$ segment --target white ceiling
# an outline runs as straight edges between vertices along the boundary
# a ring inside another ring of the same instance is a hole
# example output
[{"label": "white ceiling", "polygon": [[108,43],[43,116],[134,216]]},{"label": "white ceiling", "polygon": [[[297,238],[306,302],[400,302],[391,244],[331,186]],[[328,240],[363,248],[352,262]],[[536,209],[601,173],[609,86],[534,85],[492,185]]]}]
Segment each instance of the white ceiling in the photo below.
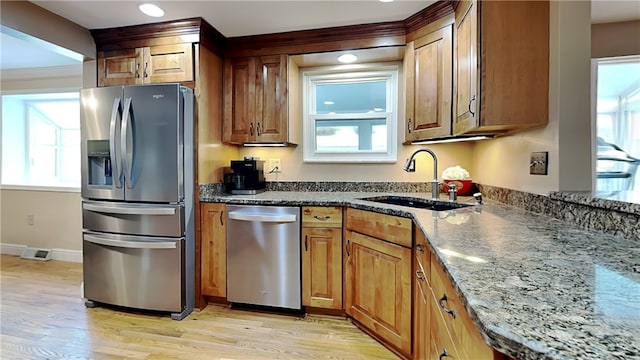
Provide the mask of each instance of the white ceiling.
[{"label": "white ceiling", "polygon": [[[107,28],[194,17],[202,17],[227,37],[261,34],[358,24],[402,20],[426,7],[436,1],[414,0],[399,0],[389,3],[383,3],[376,0],[324,1],[313,0],[263,1],[219,1],[174,1],[158,0],[154,2],[164,8],[166,15],[162,18],[150,18],[138,11],[137,6],[141,1],[81,1],[77,0],[65,1],[48,1],[39,0],[31,2],[89,29]],[[77,62],[58,54],[47,51],[26,41],[3,34],[0,38],[0,70],[67,65]],[[640,19],[640,1],[626,0],[598,0],[592,2],[592,22],[597,23],[635,20]]]}]

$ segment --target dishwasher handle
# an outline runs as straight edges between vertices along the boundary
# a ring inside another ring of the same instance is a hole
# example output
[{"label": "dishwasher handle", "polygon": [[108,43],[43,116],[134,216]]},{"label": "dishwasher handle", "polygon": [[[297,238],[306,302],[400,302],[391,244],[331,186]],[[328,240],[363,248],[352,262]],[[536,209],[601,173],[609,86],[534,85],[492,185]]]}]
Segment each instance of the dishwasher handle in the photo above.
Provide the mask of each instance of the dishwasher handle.
[{"label": "dishwasher handle", "polygon": [[281,223],[296,222],[296,214],[269,214],[253,213],[238,211],[233,211],[228,213],[229,218],[235,220],[244,221],[267,222]]}]

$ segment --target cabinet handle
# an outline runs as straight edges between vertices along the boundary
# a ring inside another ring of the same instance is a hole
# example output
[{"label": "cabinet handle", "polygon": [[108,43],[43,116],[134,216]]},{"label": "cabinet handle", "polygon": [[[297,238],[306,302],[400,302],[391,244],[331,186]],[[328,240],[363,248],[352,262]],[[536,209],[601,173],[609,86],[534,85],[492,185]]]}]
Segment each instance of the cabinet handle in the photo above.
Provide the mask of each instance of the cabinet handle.
[{"label": "cabinet handle", "polygon": [[416,270],[416,277],[420,280],[425,280],[424,273],[423,271],[419,269],[420,270]]},{"label": "cabinet handle", "polygon": [[261,136],[261,127],[259,122],[258,121],[256,128],[256,130],[257,136]]},{"label": "cabinet handle", "polygon": [[253,136],[253,124],[251,121],[249,128],[250,136]]},{"label": "cabinet handle", "polygon": [[453,319],[455,319],[456,315],[455,311],[446,307],[444,304],[447,300],[448,302],[448,298],[445,293],[442,298],[439,300],[439,304],[442,309],[447,313],[452,316]]},{"label": "cabinet handle", "polygon": [[136,78],[140,78],[139,70],[140,64],[138,63],[136,63],[136,67],[135,74]]},{"label": "cabinet handle", "polygon": [[347,244],[345,249],[348,257],[350,257],[350,253],[349,249],[350,245],[350,240],[347,240]]},{"label": "cabinet handle", "polygon": [[424,248],[421,244],[417,244],[416,246],[416,250],[419,252],[423,253],[424,252]]},{"label": "cabinet handle", "polygon": [[439,360],[441,360],[446,357],[449,357],[449,355],[446,349],[447,348],[443,348],[442,352],[439,356]]},{"label": "cabinet handle", "polygon": [[411,133],[412,132],[412,128],[411,123],[412,125],[412,120],[413,119],[409,118],[407,124],[408,124],[407,127],[408,133]]},{"label": "cabinet handle", "polygon": [[321,215],[314,215],[314,217],[317,221],[318,220],[322,221],[330,219],[331,217],[327,215],[319,216]]},{"label": "cabinet handle", "polygon": [[309,236],[305,235],[305,252],[308,251],[308,237]]},{"label": "cabinet handle", "polygon": [[468,109],[468,110],[471,114],[471,116],[475,116],[475,114],[472,110],[472,107],[471,109],[472,102],[476,100],[476,96],[474,95],[473,95],[469,102]]},{"label": "cabinet handle", "polygon": [[221,224],[219,225],[224,226],[223,218],[224,214],[224,211],[221,211],[220,214],[220,219],[219,217],[220,223]]},{"label": "cabinet handle", "polygon": [[148,62],[145,62],[144,73],[144,77],[147,78],[148,76]]}]

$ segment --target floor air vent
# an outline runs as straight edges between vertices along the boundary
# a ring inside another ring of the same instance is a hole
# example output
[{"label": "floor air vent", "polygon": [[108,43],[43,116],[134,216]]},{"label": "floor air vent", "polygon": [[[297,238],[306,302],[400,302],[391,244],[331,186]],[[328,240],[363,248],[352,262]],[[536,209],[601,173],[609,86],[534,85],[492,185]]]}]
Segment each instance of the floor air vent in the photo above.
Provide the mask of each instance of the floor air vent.
[{"label": "floor air vent", "polygon": [[51,260],[51,249],[44,249],[32,248],[27,247],[23,251],[21,255],[21,258],[34,260],[40,260],[42,261]]}]

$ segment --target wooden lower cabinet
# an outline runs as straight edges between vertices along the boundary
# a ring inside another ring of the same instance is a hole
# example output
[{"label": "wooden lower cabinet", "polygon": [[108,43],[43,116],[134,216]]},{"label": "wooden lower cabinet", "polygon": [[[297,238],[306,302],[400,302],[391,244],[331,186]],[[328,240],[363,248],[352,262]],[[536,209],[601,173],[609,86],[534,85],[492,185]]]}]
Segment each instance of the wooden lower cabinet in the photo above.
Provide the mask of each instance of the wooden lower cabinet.
[{"label": "wooden lower cabinet", "polygon": [[201,232],[202,236],[201,241],[201,294],[207,296],[226,297],[226,223],[225,205],[220,203],[201,203],[200,222],[201,220]]},{"label": "wooden lower cabinet", "polygon": [[442,321],[442,326],[446,328],[452,339],[460,357],[464,359],[495,359],[502,358],[503,355],[494,351],[484,340],[480,332],[476,327],[461,300],[455,291],[453,285],[446,275],[445,271],[432,253],[431,266],[431,287],[434,298],[433,306],[434,311]]},{"label": "wooden lower cabinet", "polygon": [[302,305],[328,309],[342,309],[342,228],[303,228],[302,233]]},{"label": "wooden lower cabinet", "polygon": [[346,271],[345,282],[346,299],[345,310],[350,316],[381,339],[391,345],[405,355],[411,355],[412,334],[411,323],[411,275],[412,253],[411,249],[353,231],[347,229],[345,240]]},{"label": "wooden lower cabinet", "polygon": [[302,258],[302,305],[312,307],[326,309],[343,310],[343,286],[342,277],[343,273],[342,260],[342,207],[306,206],[302,208],[302,236],[301,240]]}]

